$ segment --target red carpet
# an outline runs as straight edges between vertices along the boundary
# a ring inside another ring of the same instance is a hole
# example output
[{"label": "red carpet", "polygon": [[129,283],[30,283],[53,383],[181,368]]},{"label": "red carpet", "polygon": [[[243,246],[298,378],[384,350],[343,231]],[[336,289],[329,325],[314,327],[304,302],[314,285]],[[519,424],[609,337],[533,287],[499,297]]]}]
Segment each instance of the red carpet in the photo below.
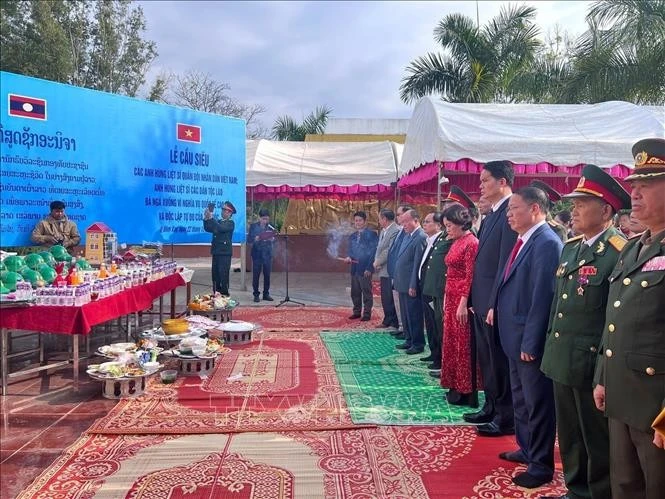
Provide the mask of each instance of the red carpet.
[{"label": "red carpet", "polygon": [[183,434],[255,431],[274,431],[348,428],[353,426],[332,362],[317,332],[284,332],[257,334],[252,344],[235,346],[219,360],[212,374],[206,379],[195,377],[179,377],[175,384],[163,385],[154,376],[144,397],[123,400],[105,417],[96,422],[87,432],[117,434]]},{"label": "red carpet", "polygon": [[266,329],[278,329],[287,328],[292,330],[296,328],[303,329],[343,329],[377,329],[383,318],[383,313],[380,308],[373,311],[371,321],[363,322],[357,319],[352,320],[348,319],[352,312],[351,307],[308,307],[292,306],[288,305],[279,308],[271,307],[240,307],[233,312],[233,319],[261,324]]},{"label": "red carpet", "polygon": [[86,435],[73,445],[20,495],[21,499],[40,497],[57,498],[83,497],[108,498],[178,498],[182,497],[203,498],[293,498],[297,497],[328,498],[536,498],[542,495],[559,495],[563,493],[561,473],[550,486],[532,490],[515,487],[509,478],[524,468],[499,460],[496,456],[499,451],[513,448],[512,438],[478,439],[473,429],[460,427],[382,427],[350,430],[303,432],[225,434],[175,436]]}]

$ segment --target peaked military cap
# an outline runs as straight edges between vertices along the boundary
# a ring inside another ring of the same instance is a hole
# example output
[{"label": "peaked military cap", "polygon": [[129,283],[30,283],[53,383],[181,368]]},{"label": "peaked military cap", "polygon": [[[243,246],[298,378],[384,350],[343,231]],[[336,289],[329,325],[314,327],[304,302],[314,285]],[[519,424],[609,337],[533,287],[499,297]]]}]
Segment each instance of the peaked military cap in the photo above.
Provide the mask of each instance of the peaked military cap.
[{"label": "peaked military cap", "polygon": [[602,199],[612,206],[615,212],[617,212],[622,209],[629,209],[631,206],[630,196],[617,181],[604,170],[595,165],[587,164],[583,168],[581,177],[577,186],[573,191],[562,198],[588,197],[596,197]]},{"label": "peaked military cap", "polygon": [[538,180],[533,180],[530,184],[530,186],[537,188],[545,192],[550,200],[551,204],[561,200],[562,197],[561,194],[544,181]]},{"label": "peaked military cap", "polygon": [[475,207],[475,205],[471,198],[460,188],[458,186],[453,185],[450,189],[448,196],[442,201],[447,202],[456,202],[462,205],[468,209]]},{"label": "peaked military cap", "polygon": [[635,163],[635,167],[633,173],[624,180],[642,180],[656,177],[657,178],[665,176],[665,139],[657,138],[649,138],[638,141],[632,148],[632,153]]},{"label": "peaked military cap", "polygon": [[237,211],[233,204],[229,201],[225,201],[223,204],[222,210],[223,209],[228,209],[230,210],[232,214],[236,214]]}]

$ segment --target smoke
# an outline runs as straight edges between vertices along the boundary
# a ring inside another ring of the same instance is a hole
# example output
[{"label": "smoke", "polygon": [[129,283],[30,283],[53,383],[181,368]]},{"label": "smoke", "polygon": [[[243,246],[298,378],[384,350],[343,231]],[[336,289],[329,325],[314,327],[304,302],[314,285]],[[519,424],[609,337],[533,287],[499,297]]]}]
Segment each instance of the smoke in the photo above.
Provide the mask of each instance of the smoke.
[{"label": "smoke", "polygon": [[329,257],[335,259],[339,257],[339,249],[341,244],[345,237],[352,233],[354,229],[348,221],[343,221],[338,227],[334,227],[327,230],[326,233],[328,240],[326,251]]}]

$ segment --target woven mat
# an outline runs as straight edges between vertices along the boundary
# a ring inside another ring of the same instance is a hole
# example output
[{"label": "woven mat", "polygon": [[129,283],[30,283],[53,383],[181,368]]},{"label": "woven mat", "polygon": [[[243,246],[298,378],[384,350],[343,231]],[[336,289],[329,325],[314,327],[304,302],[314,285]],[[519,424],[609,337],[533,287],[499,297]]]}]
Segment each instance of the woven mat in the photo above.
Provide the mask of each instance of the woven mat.
[{"label": "woven mat", "polygon": [[[465,424],[461,414],[475,410],[468,407],[449,405],[444,396],[445,391],[441,387],[438,380],[429,376],[425,363],[418,359],[429,354],[428,350],[419,355],[407,355],[394,348],[399,342],[386,332],[352,332],[345,331],[320,333],[332,359],[353,421],[360,424],[416,425],[449,424]],[[481,393],[480,406],[484,402]]]},{"label": "woven mat", "polygon": [[515,445],[511,438],[478,439],[472,429],[464,427],[380,427],[349,430],[306,432],[139,436],[135,435],[86,435],[69,448],[20,495],[18,499],[92,497],[96,499],[135,498],[288,498],[304,497],[329,498],[536,498],[542,495],[563,495],[565,491],[560,471],[549,486],[528,490],[514,486],[510,478],[526,468],[497,459],[497,453]]},{"label": "woven mat", "polygon": [[333,329],[376,329],[383,319],[383,311],[379,308],[374,309],[371,321],[363,322],[357,319],[348,319],[352,312],[351,305],[347,307],[304,307],[286,305],[280,308],[270,307],[240,307],[233,312],[233,319],[256,323],[260,324],[265,329],[310,329],[314,330]]},{"label": "woven mat", "polygon": [[125,434],[183,434],[259,431],[302,430],[347,428],[353,426],[333,366],[318,333],[314,332],[283,332],[257,334],[251,344],[234,346],[231,351],[220,358],[211,375],[206,378],[180,376],[173,385],[162,385],[156,376],[151,379],[146,394],[139,398],[121,400],[110,413],[93,424],[88,433]]}]

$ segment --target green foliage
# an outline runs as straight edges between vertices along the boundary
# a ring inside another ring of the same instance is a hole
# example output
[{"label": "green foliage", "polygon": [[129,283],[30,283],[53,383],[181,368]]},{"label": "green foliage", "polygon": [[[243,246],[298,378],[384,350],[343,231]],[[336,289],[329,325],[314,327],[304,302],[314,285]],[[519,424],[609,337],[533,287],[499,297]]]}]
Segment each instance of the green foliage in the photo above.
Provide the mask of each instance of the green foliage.
[{"label": "green foliage", "polygon": [[272,137],[277,140],[284,141],[304,141],[307,134],[320,134],[324,133],[328,118],[332,112],[332,109],[325,106],[318,107],[306,117],[301,123],[297,123],[292,117],[286,115],[277,118],[274,123],[272,129]]},{"label": "green foliage", "polygon": [[448,15],[435,27],[434,36],[444,51],[440,54],[428,54],[415,60],[408,66],[400,88],[400,98],[408,104],[426,95],[440,94],[444,100],[451,102],[593,103],[614,100],[622,100],[642,104],[664,104],[665,97],[665,0],[600,0],[591,4],[587,16],[588,30],[573,42],[557,27],[553,36],[543,44],[537,39],[538,29],[533,23],[536,9],[525,6],[503,9],[498,16],[479,29],[475,27],[472,19],[459,14]]},{"label": "green foliage", "polygon": [[75,1],[71,0],[3,0],[0,4],[0,41],[2,48],[0,55],[0,69],[12,72],[109,92],[135,96],[145,81],[145,76],[150,65],[157,55],[155,44],[142,38],[147,26],[141,7],[132,7],[130,0]]},{"label": "green foliage", "polygon": [[501,13],[480,29],[475,26],[472,18],[459,14],[450,14],[440,21],[434,31],[434,37],[444,50],[442,54],[428,54],[413,61],[406,69],[407,75],[403,79],[400,88],[400,97],[407,104],[427,95],[438,92],[445,100],[451,102],[509,102],[514,101],[513,80],[531,64],[541,43],[538,39],[539,29],[534,23],[536,8],[525,6],[511,6],[501,9]]}]

